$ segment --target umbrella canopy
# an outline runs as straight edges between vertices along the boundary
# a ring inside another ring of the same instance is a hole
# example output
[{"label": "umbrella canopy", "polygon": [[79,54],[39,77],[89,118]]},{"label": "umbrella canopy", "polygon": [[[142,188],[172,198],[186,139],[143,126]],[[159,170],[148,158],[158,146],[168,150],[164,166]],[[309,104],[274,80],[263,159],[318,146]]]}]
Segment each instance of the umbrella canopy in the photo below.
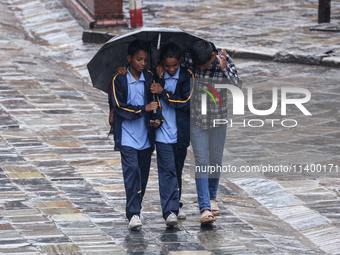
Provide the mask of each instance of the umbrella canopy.
[{"label": "umbrella canopy", "polygon": [[157,64],[159,53],[159,48],[164,44],[171,42],[177,44],[181,49],[183,51],[189,48],[194,42],[204,39],[176,27],[141,27],[114,37],[104,44],[88,64],[87,66],[93,86],[107,93],[108,87],[114,76],[118,67],[128,65],[127,57],[128,45],[134,40],[138,39],[146,41],[150,47],[149,59],[147,69]]}]

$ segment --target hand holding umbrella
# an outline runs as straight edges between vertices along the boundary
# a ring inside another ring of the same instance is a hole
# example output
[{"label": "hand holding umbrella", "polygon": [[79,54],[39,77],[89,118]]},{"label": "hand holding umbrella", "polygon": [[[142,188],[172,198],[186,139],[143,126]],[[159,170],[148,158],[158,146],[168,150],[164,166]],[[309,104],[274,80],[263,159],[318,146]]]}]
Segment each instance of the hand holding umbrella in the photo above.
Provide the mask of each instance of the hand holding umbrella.
[{"label": "hand holding umbrella", "polygon": [[[159,94],[163,91],[163,89],[159,83],[155,83],[155,80],[153,80],[153,82],[150,87],[150,90],[153,94],[153,101],[157,102],[156,101],[156,96],[154,95]],[[156,110],[154,110],[153,113],[156,114]]]},{"label": "hand holding umbrella", "polygon": [[149,104],[145,105],[145,111],[148,112],[152,111],[157,109],[158,105],[158,103],[156,102],[150,102]]},{"label": "hand holding umbrella", "polygon": [[162,86],[160,84],[155,82],[154,80],[150,87],[151,92],[154,94],[161,94],[163,90]]}]

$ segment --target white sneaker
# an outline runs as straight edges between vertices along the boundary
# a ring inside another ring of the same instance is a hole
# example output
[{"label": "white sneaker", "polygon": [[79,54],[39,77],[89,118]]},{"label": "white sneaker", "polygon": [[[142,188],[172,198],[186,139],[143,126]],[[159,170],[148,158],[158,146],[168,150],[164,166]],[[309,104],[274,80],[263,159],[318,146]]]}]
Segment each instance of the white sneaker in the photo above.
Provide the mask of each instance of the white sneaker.
[{"label": "white sneaker", "polygon": [[138,215],[133,215],[133,216],[130,221],[128,227],[128,229],[133,230],[139,230],[142,225],[142,223]]},{"label": "white sneaker", "polygon": [[170,227],[171,226],[177,225],[178,224],[177,217],[172,211],[167,218],[166,221],[166,225]]},{"label": "white sneaker", "polygon": [[179,213],[178,211],[177,219],[182,219],[180,220],[185,219],[186,219],[186,214],[182,208],[179,208]]}]

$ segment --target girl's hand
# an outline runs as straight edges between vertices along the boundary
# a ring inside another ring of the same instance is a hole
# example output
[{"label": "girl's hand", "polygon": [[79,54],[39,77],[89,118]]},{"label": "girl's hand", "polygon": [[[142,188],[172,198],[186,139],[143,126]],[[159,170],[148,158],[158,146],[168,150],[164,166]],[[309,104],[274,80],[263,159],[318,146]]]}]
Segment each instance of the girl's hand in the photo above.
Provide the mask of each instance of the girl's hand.
[{"label": "girl's hand", "polygon": [[156,68],[158,77],[161,78],[163,78],[165,70],[164,69],[162,65],[158,65]]},{"label": "girl's hand", "polygon": [[118,67],[116,71],[116,75],[124,75],[128,74],[128,73],[125,66],[123,67]]},{"label": "girl's hand", "polygon": [[150,124],[152,127],[157,128],[159,127],[161,122],[159,121],[161,120],[157,119],[155,120],[150,120]]},{"label": "girl's hand", "polygon": [[145,106],[145,111],[148,112],[152,111],[156,109],[157,109],[158,105],[158,103],[156,102],[152,102],[148,104]]},{"label": "girl's hand", "polygon": [[158,83],[154,83],[156,82],[154,80],[150,87],[151,92],[154,94],[161,94],[161,93],[163,90],[162,86]]},{"label": "girl's hand", "polygon": [[221,51],[223,55],[221,57],[218,55],[216,56],[219,62],[222,69],[225,69],[227,65],[227,63],[226,59],[227,53],[225,49],[222,49]]}]

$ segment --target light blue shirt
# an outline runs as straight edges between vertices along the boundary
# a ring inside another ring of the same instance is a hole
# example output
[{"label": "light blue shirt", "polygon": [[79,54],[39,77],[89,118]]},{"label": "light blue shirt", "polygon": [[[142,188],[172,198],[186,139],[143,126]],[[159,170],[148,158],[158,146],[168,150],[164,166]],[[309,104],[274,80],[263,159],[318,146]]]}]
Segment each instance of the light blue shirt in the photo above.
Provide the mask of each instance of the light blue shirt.
[{"label": "light blue shirt", "polygon": [[[148,137],[148,134],[145,122],[145,116],[135,120],[129,120],[125,119],[122,123],[122,145],[131,147],[138,150],[142,150],[151,147]],[[127,81],[128,83],[128,90],[127,103],[135,106],[140,105],[145,105],[144,90],[144,83],[145,79],[143,73],[141,73],[138,82],[131,74],[128,67]]]},{"label": "light blue shirt", "polygon": [[[176,113],[175,109],[169,106],[161,99],[162,114],[164,119],[164,121],[161,127],[157,129],[156,130],[156,141],[168,144],[172,144],[177,143],[177,132]],[[172,77],[165,71],[164,75],[165,83],[164,89],[173,93],[175,93],[176,87],[179,78],[180,66]]]}]

